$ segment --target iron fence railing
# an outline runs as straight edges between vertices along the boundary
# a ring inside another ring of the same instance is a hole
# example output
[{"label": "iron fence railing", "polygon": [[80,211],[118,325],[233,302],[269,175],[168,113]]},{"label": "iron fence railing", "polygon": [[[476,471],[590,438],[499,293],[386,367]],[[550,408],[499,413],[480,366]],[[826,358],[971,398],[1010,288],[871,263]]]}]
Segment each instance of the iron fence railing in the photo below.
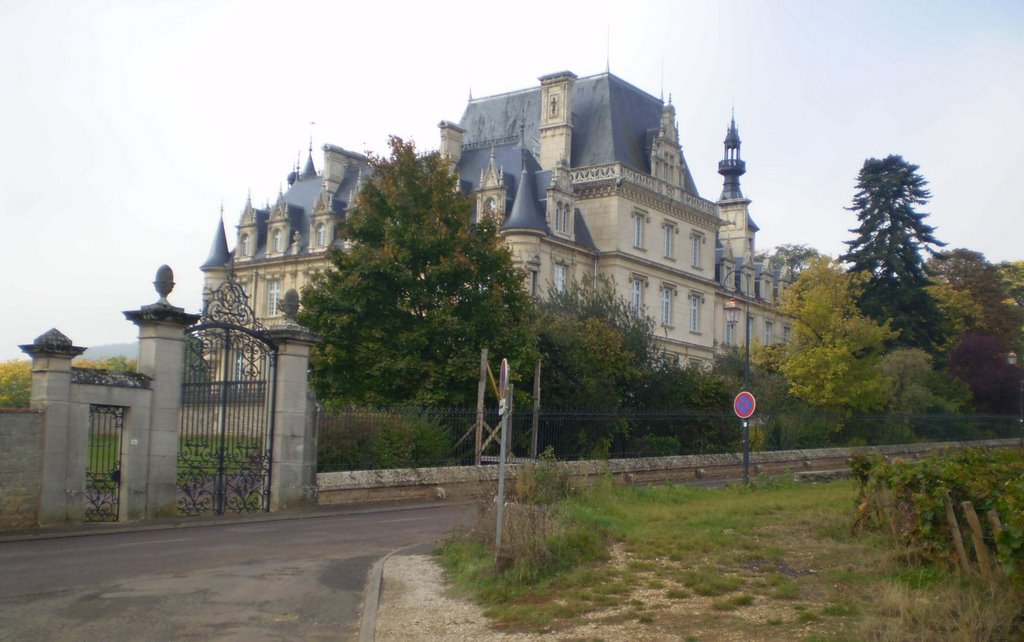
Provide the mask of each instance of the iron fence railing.
[{"label": "iron fence railing", "polygon": [[[477,412],[473,409],[398,408],[394,409],[370,409],[321,410],[318,414],[318,472],[396,468],[472,465],[476,462]],[[608,459],[739,452],[742,448],[741,422],[731,413],[671,412],[593,412],[541,410],[537,415],[536,453],[548,452],[559,460]],[[777,413],[757,415],[750,420],[751,448],[754,452],[811,448],[862,446],[923,442],[965,441],[1022,437],[1017,417],[976,415],[864,415],[845,417],[816,414]],[[510,419],[510,457],[517,460],[533,458],[533,416],[529,410],[515,412]],[[487,439],[500,420],[495,409],[483,412],[480,463],[497,462],[499,450],[498,438]]]}]

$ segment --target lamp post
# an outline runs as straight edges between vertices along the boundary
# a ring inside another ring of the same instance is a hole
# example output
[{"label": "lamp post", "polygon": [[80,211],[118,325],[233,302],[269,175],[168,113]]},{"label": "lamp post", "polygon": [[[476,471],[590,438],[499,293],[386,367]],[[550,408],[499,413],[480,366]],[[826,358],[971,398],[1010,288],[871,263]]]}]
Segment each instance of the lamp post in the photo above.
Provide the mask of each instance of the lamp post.
[{"label": "lamp post", "polygon": [[[750,366],[750,325],[749,302],[745,314],[745,347],[743,391],[749,392]],[[742,419],[743,432],[742,436],[743,446],[743,479],[744,485],[749,485],[749,452],[750,448],[749,431],[749,423],[747,419]],[[724,306],[726,321],[734,333],[735,326],[738,322],[740,313],[740,306],[735,298],[731,298]]]},{"label": "lamp post", "polygon": [[[1024,448],[1024,376],[1020,376],[1020,390],[1018,402],[1018,418],[1020,433],[1020,437],[1021,447]],[[1012,367],[1017,365],[1018,357],[1016,353],[1011,351],[1007,356],[1007,362]]]}]

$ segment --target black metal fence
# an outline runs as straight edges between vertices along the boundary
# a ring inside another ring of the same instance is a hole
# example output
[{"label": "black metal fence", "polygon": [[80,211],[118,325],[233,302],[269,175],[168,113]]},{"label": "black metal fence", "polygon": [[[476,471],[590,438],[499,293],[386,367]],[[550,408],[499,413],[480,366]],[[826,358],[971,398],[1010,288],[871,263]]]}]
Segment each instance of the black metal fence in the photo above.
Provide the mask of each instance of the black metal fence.
[{"label": "black metal fence", "polygon": [[[477,412],[473,409],[370,409],[322,410],[318,416],[318,472],[420,467],[471,465],[475,464]],[[732,413],[669,412],[655,413],[540,411],[537,416],[536,453],[548,450],[558,460],[608,459],[739,452],[742,448],[742,424]],[[845,417],[816,414],[763,414],[750,419],[751,450],[758,451],[950,441],[1021,437],[1021,427],[1016,417],[967,415],[865,415]],[[510,421],[510,456],[519,459],[533,457],[533,415],[529,411],[514,412]],[[497,462],[499,445],[496,437],[488,440],[491,429],[499,425],[497,411],[487,411],[483,417],[481,462]]]}]

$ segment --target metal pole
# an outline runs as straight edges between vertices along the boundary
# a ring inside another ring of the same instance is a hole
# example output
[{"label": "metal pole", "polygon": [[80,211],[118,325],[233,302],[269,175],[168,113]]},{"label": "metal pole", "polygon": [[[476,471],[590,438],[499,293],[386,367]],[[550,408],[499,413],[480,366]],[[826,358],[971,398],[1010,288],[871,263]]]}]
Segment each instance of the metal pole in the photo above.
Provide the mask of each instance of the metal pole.
[{"label": "metal pole", "polygon": [[484,411],[486,382],[488,362],[488,349],[484,347],[481,351],[480,370],[478,385],[477,406],[475,432],[474,465],[481,466],[482,444],[482,432],[484,420]]},{"label": "metal pole", "polygon": [[[750,324],[749,301],[746,310],[745,344],[744,391],[750,392]],[[749,467],[750,451],[749,428],[749,421],[743,420],[743,475],[744,485],[749,485]]]},{"label": "metal pole", "polygon": [[531,446],[531,459],[536,460],[538,456],[538,446],[539,414],[540,408],[541,380],[541,361],[539,357],[535,366],[533,396],[533,402]]},{"label": "metal pole", "polygon": [[495,561],[498,565],[502,543],[505,475],[507,451],[508,447],[509,419],[511,408],[512,385],[506,387],[505,404],[505,410],[502,416],[501,423],[498,487],[497,504]]}]

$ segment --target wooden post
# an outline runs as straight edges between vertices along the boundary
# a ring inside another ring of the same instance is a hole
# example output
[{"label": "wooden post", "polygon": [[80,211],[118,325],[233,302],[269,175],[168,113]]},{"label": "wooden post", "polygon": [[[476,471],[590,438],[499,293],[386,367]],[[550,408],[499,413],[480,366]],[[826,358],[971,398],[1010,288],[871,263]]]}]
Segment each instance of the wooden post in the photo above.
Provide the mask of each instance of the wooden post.
[{"label": "wooden post", "polygon": [[992,570],[988,555],[988,551],[985,543],[982,529],[972,502],[968,501],[963,501],[961,506],[972,532],[972,539],[977,559],[982,576],[989,580],[992,580]]},{"label": "wooden post", "polygon": [[943,493],[946,517],[960,565],[964,572],[970,572],[969,560],[965,551],[959,527],[948,491]]},{"label": "wooden post", "polygon": [[531,438],[531,448],[530,455],[531,459],[536,460],[538,456],[538,439],[539,419],[541,384],[541,360],[539,357],[535,365],[533,395],[532,431]]},{"label": "wooden post", "polygon": [[1002,525],[998,514],[994,509],[990,509],[986,514],[989,522],[992,528],[993,537],[997,542],[1002,531]]},{"label": "wooden post", "polygon": [[484,347],[481,351],[480,373],[478,385],[477,406],[476,426],[475,431],[475,448],[474,463],[477,467],[481,465],[482,445],[482,435],[484,419],[484,407],[486,384],[486,380],[488,368],[488,349]]}]

